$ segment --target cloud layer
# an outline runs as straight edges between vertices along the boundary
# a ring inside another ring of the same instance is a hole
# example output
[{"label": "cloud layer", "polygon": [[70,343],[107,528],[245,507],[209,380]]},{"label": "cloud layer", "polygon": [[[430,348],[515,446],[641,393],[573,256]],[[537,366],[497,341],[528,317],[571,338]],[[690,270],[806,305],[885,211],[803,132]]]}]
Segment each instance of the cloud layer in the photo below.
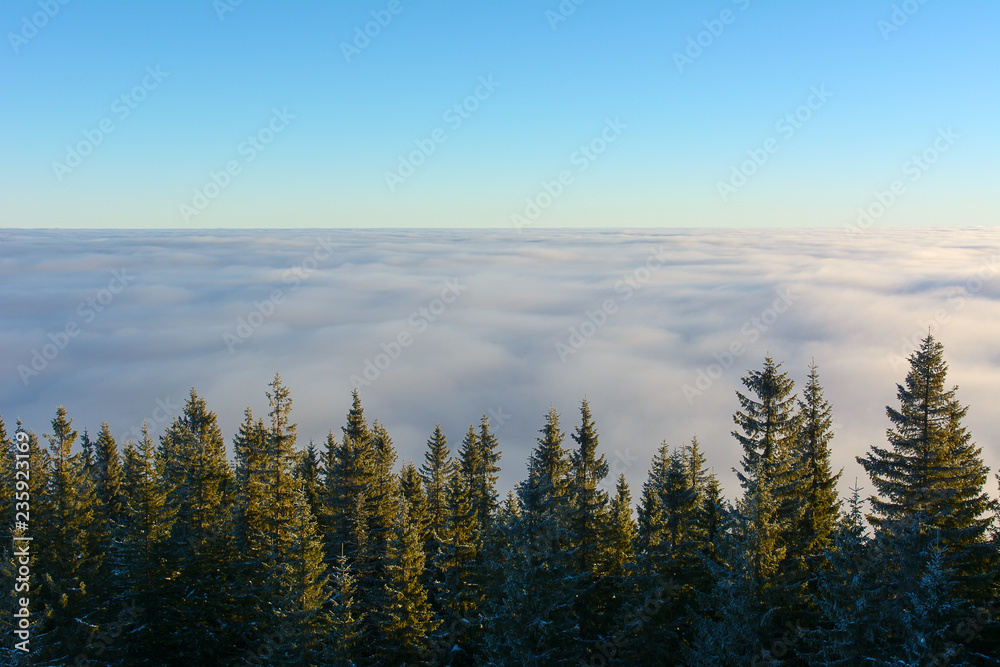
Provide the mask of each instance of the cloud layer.
[{"label": "cloud layer", "polygon": [[818,230],[507,231],[497,230],[237,232],[11,231],[0,233],[0,359],[0,415],[46,434],[57,404],[65,405],[77,428],[95,432],[103,419],[123,438],[146,419],[158,435],[193,385],[217,414],[229,441],[247,405],[266,414],[265,387],[277,370],[291,389],[301,444],[340,429],[356,383],[368,415],[387,425],[403,460],[421,461],[426,441],[438,421],[456,450],[469,424],[487,413],[501,439],[504,490],[523,478],[525,462],[550,403],[559,410],[567,434],[577,425],[580,399],[589,399],[611,467],[626,473],[636,495],[659,442],[681,445],[697,433],[731,498],[739,492],[730,469],[741,455],[730,432],[741,376],[770,353],[800,383],[815,359],[835,417],[834,462],[845,470],[842,488],[867,481],[853,457],[884,441],[885,412],[906,372],[904,359],[929,328],[942,340],[961,402],[971,405],[967,423],[992,470],[1000,466],[1000,417],[993,408],[1000,379],[995,323],[1000,320],[1000,235],[992,229],[923,230]]}]

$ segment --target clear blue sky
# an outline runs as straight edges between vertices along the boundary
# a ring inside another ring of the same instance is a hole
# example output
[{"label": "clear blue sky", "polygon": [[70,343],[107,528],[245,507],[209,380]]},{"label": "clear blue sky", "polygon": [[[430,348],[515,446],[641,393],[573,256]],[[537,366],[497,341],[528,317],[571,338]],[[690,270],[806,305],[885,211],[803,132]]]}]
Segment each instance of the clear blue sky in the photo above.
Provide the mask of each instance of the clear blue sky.
[{"label": "clear blue sky", "polygon": [[[0,225],[7,227],[511,227],[520,215],[531,226],[844,226],[898,181],[895,199],[871,225],[993,225],[1000,209],[1000,2],[898,1],[895,27],[891,2],[617,2],[588,0],[556,24],[560,2],[429,2],[260,2],[246,0],[222,13],[228,1],[114,2],[3,1],[0,10],[4,43],[0,49]],[[399,157],[419,150],[417,142],[435,149],[415,156],[422,163],[390,188],[385,174],[399,174]],[[347,58],[344,49],[374,16],[391,20]],[[751,156],[768,158],[742,183],[731,171]],[[448,110],[479,91],[464,119]],[[706,45],[678,68],[690,39]],[[907,160],[926,151],[936,161],[919,167]],[[798,110],[803,121],[781,125],[782,117]],[[75,146],[89,153],[72,167]],[[600,155],[577,152],[593,141]],[[238,174],[218,176],[233,161]],[[261,151],[244,141],[258,135]],[[225,188],[212,186],[212,171]]]}]

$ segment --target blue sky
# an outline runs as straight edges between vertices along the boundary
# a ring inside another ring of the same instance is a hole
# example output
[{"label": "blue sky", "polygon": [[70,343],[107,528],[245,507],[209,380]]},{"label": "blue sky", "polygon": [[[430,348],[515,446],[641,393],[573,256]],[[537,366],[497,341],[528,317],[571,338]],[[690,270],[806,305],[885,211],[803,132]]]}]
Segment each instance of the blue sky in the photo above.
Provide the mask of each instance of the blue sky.
[{"label": "blue sky", "polygon": [[[6,227],[228,228],[233,227],[456,227],[857,226],[860,208],[872,214],[868,226],[964,226],[997,224],[1000,160],[1000,4],[993,2],[601,2],[587,0],[563,18],[559,2],[253,2],[103,2],[39,0],[0,4],[0,118],[0,224]],[[354,42],[367,29],[373,36]]]}]

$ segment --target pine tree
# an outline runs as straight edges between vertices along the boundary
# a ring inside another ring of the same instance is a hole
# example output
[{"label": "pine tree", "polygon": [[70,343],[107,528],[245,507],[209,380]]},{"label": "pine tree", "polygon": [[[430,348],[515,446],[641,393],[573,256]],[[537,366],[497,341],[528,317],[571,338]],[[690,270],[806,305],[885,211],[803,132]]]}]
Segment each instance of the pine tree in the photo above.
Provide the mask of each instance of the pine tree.
[{"label": "pine tree", "polygon": [[893,428],[886,430],[890,448],[872,446],[867,456],[857,458],[869,475],[879,495],[870,499],[873,512],[867,518],[877,530],[889,522],[912,519],[920,532],[933,532],[958,578],[955,594],[972,602],[982,602],[995,563],[986,539],[991,524],[998,506],[983,489],[989,472],[982,461],[981,452],[962,423],[969,408],[961,406],[956,397],[957,386],[946,390],[947,365],[943,358],[943,346],[929,333],[909,359],[910,367],[903,385],[896,385],[900,408],[885,408]]},{"label": "pine tree", "polygon": [[271,660],[275,665],[314,665],[320,657],[324,640],[331,628],[329,615],[323,607],[329,597],[327,588],[329,583],[322,544],[315,519],[312,515],[303,489],[299,487],[292,490],[292,515],[283,538],[286,542],[283,555],[276,569],[271,596],[276,621],[272,636],[278,636]]},{"label": "pine tree", "polygon": [[409,510],[409,519],[417,528],[422,543],[426,543],[426,535],[429,523],[427,498],[422,486],[422,477],[411,460],[402,470],[400,474],[400,489],[401,497],[407,501]]},{"label": "pine tree", "polygon": [[331,581],[333,592],[329,614],[329,634],[327,640],[323,645],[323,658],[326,664],[337,666],[354,665],[361,656],[360,647],[365,619],[365,613],[356,600],[356,579],[352,573],[347,557],[342,553],[337,559],[331,575]]},{"label": "pine tree", "polygon": [[121,562],[125,591],[120,606],[133,612],[133,622],[125,627],[121,646],[125,665],[155,665],[171,644],[165,640],[174,631],[164,623],[165,600],[169,598],[167,581],[173,577],[177,567],[176,553],[171,549],[170,538],[176,511],[168,504],[166,491],[159,479],[163,464],[144,423],[138,449],[131,441],[126,443],[123,459],[121,492],[122,498]]},{"label": "pine tree", "polygon": [[331,431],[327,438],[324,458],[322,491],[325,520],[324,532],[327,536],[326,552],[331,560],[341,552],[341,545],[359,580],[359,588],[363,591],[367,589],[371,564],[361,555],[367,552],[367,547],[361,544],[362,539],[367,540],[369,504],[375,477],[372,435],[368,427],[356,388],[352,394],[353,404],[347,416],[347,423],[342,429],[342,440],[338,443]]},{"label": "pine tree", "polygon": [[99,580],[94,582],[93,592],[103,599],[110,601],[122,599],[124,590],[116,573],[122,569],[122,564],[118,558],[120,551],[118,547],[122,539],[121,529],[124,511],[124,498],[122,492],[123,475],[121,459],[117,450],[117,445],[107,422],[102,422],[98,437],[94,445],[93,478],[96,498],[95,513],[95,528],[93,536],[95,553],[103,554]]},{"label": "pine tree", "polygon": [[381,644],[384,650],[381,656],[383,664],[400,665],[421,659],[426,656],[428,647],[427,638],[436,628],[438,624],[434,617],[421,579],[425,565],[423,548],[416,527],[409,520],[409,509],[405,501],[400,501],[393,526],[386,561],[385,596],[387,602],[379,614],[379,630],[384,639]]},{"label": "pine tree", "polygon": [[69,664],[79,655],[86,655],[86,646],[105,620],[104,610],[108,601],[97,598],[93,590],[100,580],[105,555],[95,551],[95,533],[97,529],[94,510],[96,498],[93,484],[84,472],[82,456],[71,451],[78,436],[64,408],[60,406],[52,422],[52,434],[46,436],[49,442],[47,485],[33,504],[32,514],[45,519],[32,525],[32,547],[37,558],[32,569],[42,578],[37,599],[43,603],[42,621],[33,633],[32,646],[37,659],[58,664]]},{"label": "pine tree", "polygon": [[480,600],[474,606],[477,611],[460,619],[452,619],[447,628],[448,635],[453,637],[459,636],[464,659],[477,661],[485,629],[484,605],[497,573],[495,569],[496,563],[501,560],[500,531],[497,524],[497,515],[499,508],[496,485],[498,477],[500,453],[498,439],[491,431],[488,417],[483,415],[480,422],[478,434],[471,425],[460,449],[456,472],[462,479],[462,484],[468,493],[468,501],[472,514],[468,531],[473,537],[472,561],[465,565],[465,586],[471,596]]},{"label": "pine tree", "polygon": [[311,513],[319,522],[323,515],[322,496],[320,486],[321,469],[319,452],[311,439],[306,448],[299,456],[295,469],[295,474],[302,486]]},{"label": "pine tree", "polygon": [[633,516],[631,492],[623,472],[617,480],[615,496],[611,500],[609,508],[606,540],[608,549],[600,574],[599,585],[603,598],[602,605],[604,613],[598,636],[599,641],[584,656],[585,665],[605,664],[612,658],[622,659],[623,653],[634,656],[631,652],[622,650],[618,645],[627,646],[632,639],[628,619],[634,618],[631,606],[639,596],[636,574],[635,549],[637,538],[637,527]]},{"label": "pine tree", "polygon": [[569,551],[569,515],[571,496],[569,455],[564,448],[558,413],[551,407],[528,463],[528,479],[517,486],[518,509],[509,532],[508,542],[511,553],[506,559],[510,570],[505,581],[504,606],[494,621],[496,636],[491,643],[492,658],[512,664],[556,664],[579,657],[579,621],[574,612],[573,600],[577,592]]},{"label": "pine tree", "polygon": [[[439,547],[433,561],[433,567],[436,572],[436,597],[440,610],[440,617],[445,621],[438,639],[438,653],[452,658],[445,664],[456,664],[459,653],[465,657],[465,663],[469,662],[479,635],[477,627],[472,633],[469,628],[475,625],[485,601],[481,578],[478,574],[478,534],[476,513],[472,504],[471,493],[467,480],[459,470],[453,470],[447,485],[447,516]],[[460,641],[456,638],[460,630],[462,635]]]},{"label": "pine tree", "polygon": [[750,566],[752,601],[758,605],[761,613],[758,637],[763,646],[772,642],[786,622],[792,621],[807,602],[805,584],[808,575],[804,563],[806,548],[799,529],[805,510],[806,478],[797,455],[801,418],[792,410],[797,400],[793,393],[794,383],[768,355],[761,371],[752,371],[741,380],[754,397],[737,392],[741,408],[733,417],[740,430],[732,432],[744,450],[741,470],[734,470],[745,493],[736,508],[741,520],[747,524],[738,534],[750,539],[743,546],[750,550],[742,557]]},{"label": "pine tree", "polygon": [[241,641],[236,635],[239,629],[234,621],[240,617],[231,580],[236,564],[232,509],[235,487],[216,415],[208,409],[205,400],[192,389],[183,410],[161,437],[158,453],[161,458],[168,505],[175,516],[171,532],[171,546],[178,564],[178,572],[169,590],[165,592],[167,615],[164,622],[175,629],[175,635],[170,638],[169,665],[225,663],[240,652]]},{"label": "pine tree", "polygon": [[460,454],[461,468],[467,479],[470,491],[470,498],[476,513],[476,523],[480,537],[480,551],[484,550],[482,542],[491,534],[494,516],[498,509],[498,496],[496,488],[501,454],[497,437],[491,432],[488,417],[484,414],[481,419],[475,455],[471,452],[466,452],[464,447]]},{"label": "pine tree", "polygon": [[823,553],[828,547],[838,520],[840,505],[836,487],[843,471],[832,474],[830,444],[832,437],[832,409],[825,399],[819,382],[818,367],[813,363],[809,368],[808,380],[803,390],[803,400],[799,401],[798,407],[801,418],[801,426],[796,451],[797,457],[806,474],[807,500],[798,530],[804,540],[804,557],[811,573],[815,574]]},{"label": "pine tree", "polygon": [[95,489],[99,503],[105,508],[106,518],[113,526],[123,514],[123,500],[121,491],[122,477],[122,465],[115,440],[110,432],[110,428],[107,422],[102,422],[100,431],[95,446],[95,457],[94,464],[96,472],[95,483]]},{"label": "pine tree", "polygon": [[[444,534],[448,511],[448,497],[447,486],[455,463],[451,459],[446,439],[438,424],[428,443],[420,471],[426,498],[428,523],[426,534],[427,539],[425,549],[428,558],[433,558],[440,549]],[[475,441],[477,437],[471,426],[465,442]]]},{"label": "pine tree", "polygon": [[695,604],[695,592],[708,587],[702,555],[706,548],[707,534],[702,525],[705,490],[699,486],[707,484],[703,458],[695,441],[695,446],[671,450],[664,441],[655,457],[643,493],[640,509],[639,550],[637,556],[638,596],[633,603],[638,609],[645,605],[651,592],[668,585],[671,592],[665,606],[660,605],[655,616],[643,625],[639,634],[641,648],[633,647],[623,652],[625,661],[674,664],[683,658],[677,650],[690,640],[692,620],[686,613]]},{"label": "pine tree", "polygon": [[876,592],[880,585],[880,565],[876,548],[867,533],[859,488],[856,480],[848,501],[848,510],[838,521],[822,554],[823,565],[817,569],[814,592],[814,599],[819,609],[819,621],[816,626],[808,629],[809,654],[805,657],[813,663],[841,667],[859,664],[864,658],[876,655],[877,638],[884,633],[880,619],[881,605]]},{"label": "pine tree", "polygon": [[610,556],[607,535],[609,517],[607,493],[599,489],[610,470],[603,455],[597,456],[598,436],[588,402],[585,398],[580,407],[581,423],[571,436],[578,446],[570,456],[569,476],[572,482],[568,521],[569,531],[569,548],[573,552],[573,574],[578,579],[575,614],[581,621],[580,633],[585,643],[593,643],[602,625],[603,617],[608,611],[603,603],[610,591],[599,585],[599,576]]}]

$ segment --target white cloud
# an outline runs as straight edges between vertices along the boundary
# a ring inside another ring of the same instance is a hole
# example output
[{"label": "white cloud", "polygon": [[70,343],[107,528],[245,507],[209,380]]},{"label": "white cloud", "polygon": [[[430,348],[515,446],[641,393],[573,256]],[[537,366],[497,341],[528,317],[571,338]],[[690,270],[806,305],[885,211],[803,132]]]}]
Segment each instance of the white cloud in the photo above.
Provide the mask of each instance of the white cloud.
[{"label": "white cloud", "polygon": [[[931,326],[946,348],[951,379],[970,408],[968,425],[994,471],[1000,464],[1000,417],[992,408],[1000,378],[994,328],[1000,316],[1000,239],[994,230],[879,230],[848,239],[841,230],[754,230],[571,231],[559,232],[470,231],[170,232],[7,232],[0,248],[0,354],[5,363],[0,388],[0,413],[10,423],[19,417],[38,433],[47,432],[56,405],[65,405],[78,428],[95,432],[104,419],[121,435],[155,413],[159,403],[179,404],[193,385],[209,401],[230,441],[247,404],[266,413],[265,385],[278,370],[291,388],[302,443],[339,431],[350,403],[351,376],[363,377],[369,361],[378,374],[361,392],[367,415],[387,425],[403,460],[421,461],[426,439],[440,421],[456,451],[468,426],[486,413],[509,415],[498,428],[503,452],[501,484],[505,489],[523,478],[525,461],[550,403],[560,411],[566,435],[576,426],[580,399],[590,399],[606,455],[638,457],[626,470],[636,496],[658,443],[682,444],[697,434],[732,498],[740,452],[730,433],[740,377],[770,353],[800,383],[815,358],[838,425],[834,463],[845,468],[842,491],[857,478],[869,486],[853,457],[884,441],[885,406],[895,402],[895,387],[906,371],[891,361]],[[26,385],[17,368],[58,347],[66,343]],[[99,302],[116,269],[135,278],[106,304]],[[715,376],[700,396],[685,399],[684,384],[695,386],[700,372]],[[465,286],[445,304],[446,280]],[[663,264],[644,272],[651,252],[663,254]],[[603,319],[597,313],[609,299],[615,307]],[[223,335],[238,335],[231,353]],[[557,343],[575,350],[560,359]],[[72,322],[79,333],[61,338]],[[102,306],[90,314],[87,298]],[[791,303],[781,308],[782,289]]]}]

